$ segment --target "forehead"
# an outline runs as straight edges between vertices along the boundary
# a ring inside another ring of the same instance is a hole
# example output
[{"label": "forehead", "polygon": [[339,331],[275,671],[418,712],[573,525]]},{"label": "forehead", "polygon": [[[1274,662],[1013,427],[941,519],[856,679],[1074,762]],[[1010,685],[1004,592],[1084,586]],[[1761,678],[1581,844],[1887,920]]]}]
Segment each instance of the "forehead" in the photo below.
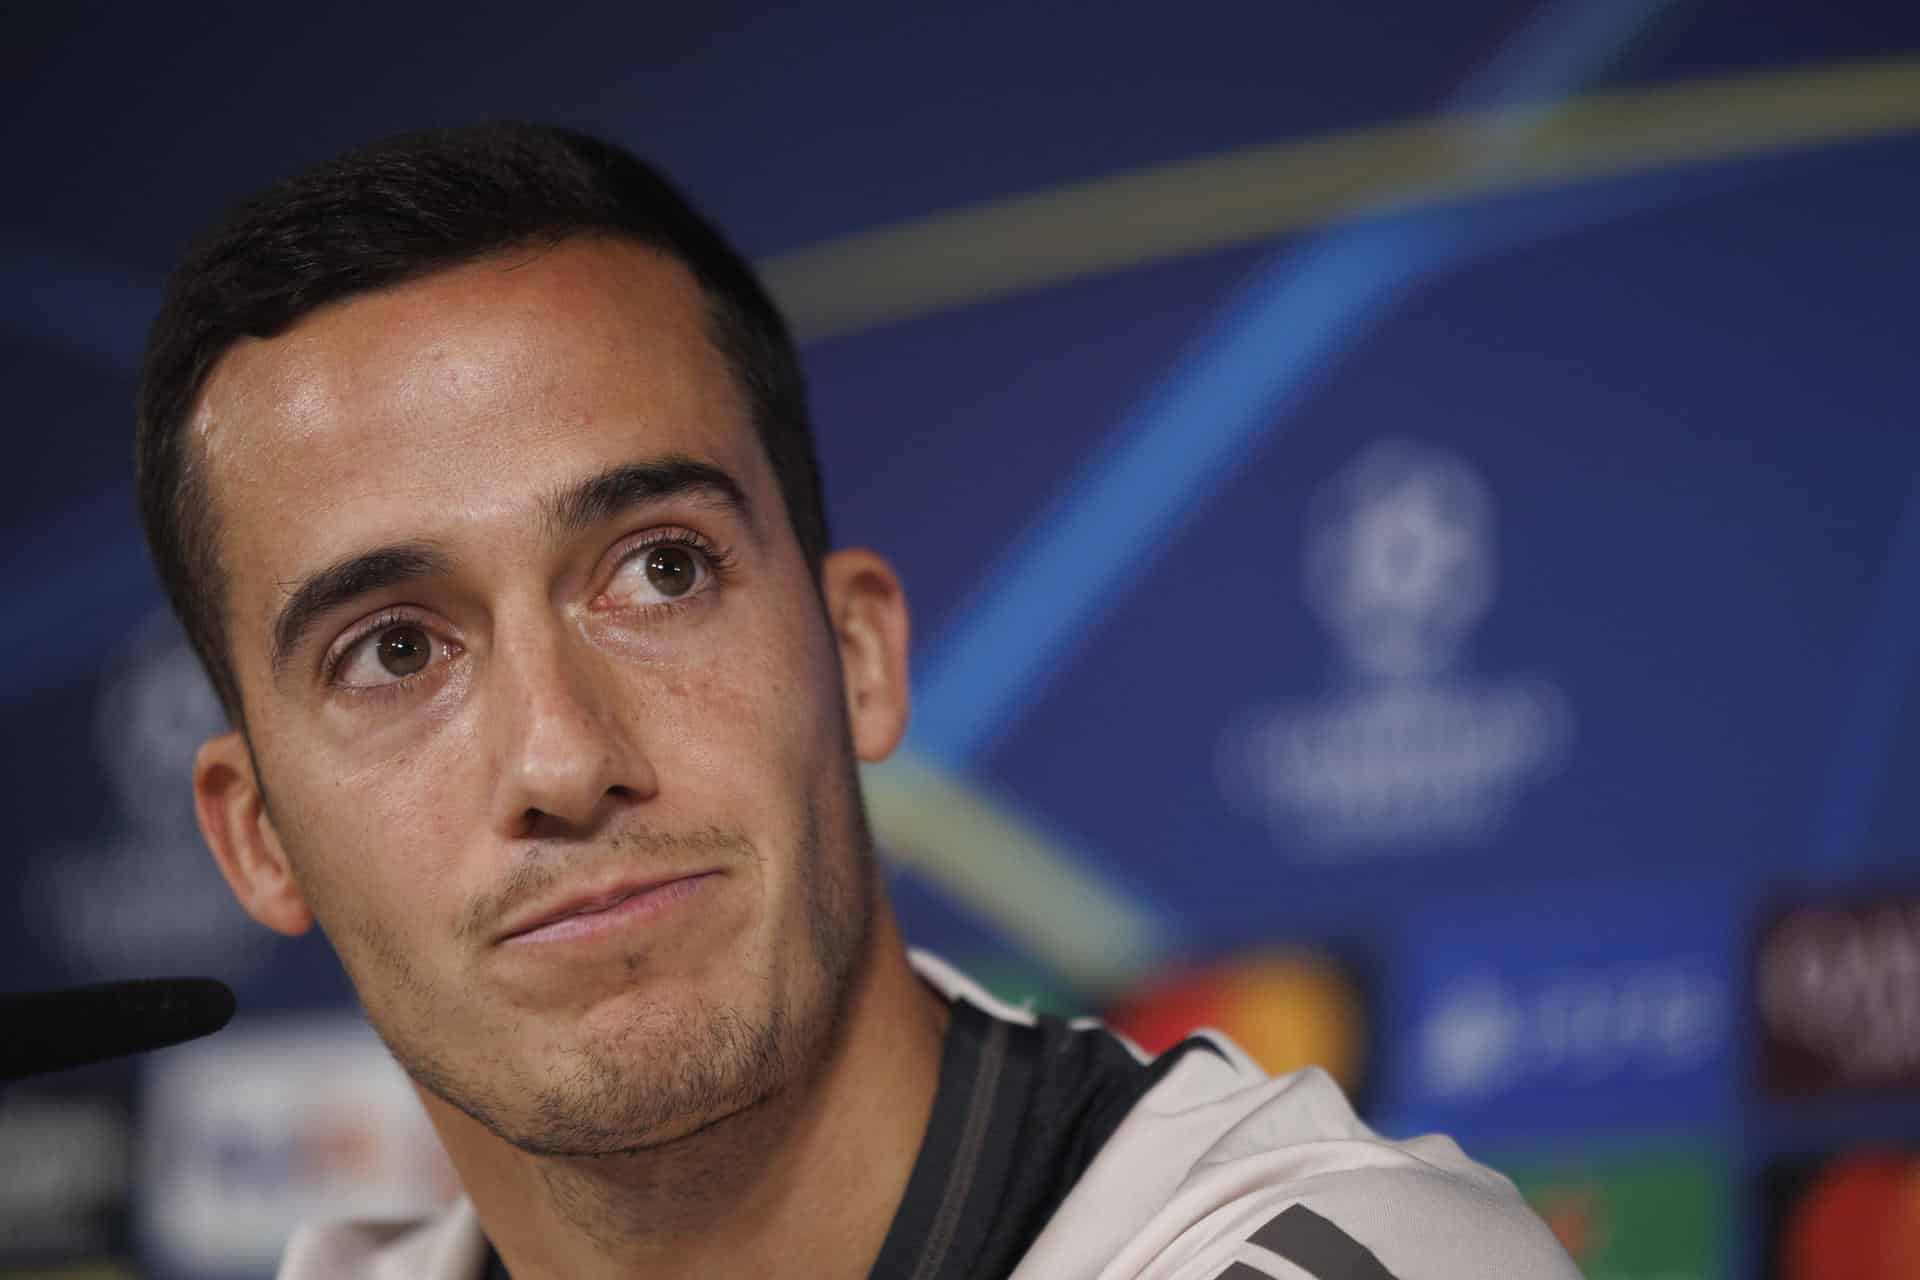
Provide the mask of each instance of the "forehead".
[{"label": "forehead", "polygon": [[291,579],[302,568],[387,542],[450,538],[528,510],[542,496],[606,465],[677,452],[731,471],[759,502],[772,480],[732,372],[710,339],[706,298],[688,271],[662,253],[620,241],[582,240],[493,258],[323,308],[282,336],[239,343],[219,362],[202,395],[191,427],[211,480],[234,621],[240,623],[252,586]]}]

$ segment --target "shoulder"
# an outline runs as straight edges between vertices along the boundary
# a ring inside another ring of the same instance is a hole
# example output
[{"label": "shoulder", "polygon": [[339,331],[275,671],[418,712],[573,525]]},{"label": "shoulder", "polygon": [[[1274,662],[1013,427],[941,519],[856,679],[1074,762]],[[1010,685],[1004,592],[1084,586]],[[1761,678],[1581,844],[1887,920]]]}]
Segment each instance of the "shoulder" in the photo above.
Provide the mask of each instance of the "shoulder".
[{"label": "shoulder", "polygon": [[1130,1110],[1023,1260],[1016,1276],[1159,1280],[1456,1280],[1495,1275],[1544,1280],[1579,1280],[1571,1262],[1505,1177],[1470,1160],[1446,1137],[1387,1141],[1360,1121],[1335,1083],[1316,1069],[1268,1078],[1232,1042],[1208,1033],[1209,1052],[1186,1052]]},{"label": "shoulder", "polygon": [[[1128,1097],[1126,1110],[1013,1271],[1014,1280],[1408,1280],[1478,1280],[1491,1275],[1527,1280],[1580,1280],[1574,1265],[1505,1177],[1468,1159],[1452,1140],[1437,1135],[1392,1142],[1365,1126],[1335,1083],[1317,1068],[1271,1078],[1226,1037],[1205,1031],[1143,1070],[1144,1092]],[[1033,1014],[997,1000],[938,958],[916,951],[915,969],[950,998],[965,999],[997,1018],[1033,1026]]]},{"label": "shoulder", "polygon": [[486,1257],[486,1242],[470,1203],[464,1197],[432,1217],[407,1221],[356,1221],[309,1224],[296,1231],[289,1242],[276,1277],[281,1280],[478,1280]]}]

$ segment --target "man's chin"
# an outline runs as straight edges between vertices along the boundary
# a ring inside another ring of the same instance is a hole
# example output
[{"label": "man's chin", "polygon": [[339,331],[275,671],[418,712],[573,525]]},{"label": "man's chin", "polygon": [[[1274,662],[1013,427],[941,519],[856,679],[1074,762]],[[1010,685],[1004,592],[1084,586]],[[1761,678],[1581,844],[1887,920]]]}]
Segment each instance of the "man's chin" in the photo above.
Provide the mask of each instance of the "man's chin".
[{"label": "man's chin", "polygon": [[538,1156],[600,1157],[644,1151],[678,1142],[759,1106],[786,1086],[795,1062],[785,1039],[786,1021],[779,1013],[751,1019],[732,1009],[691,1011],[620,999],[599,1004],[558,1043],[550,1040],[515,1066],[497,1054],[475,1054],[464,1071],[435,1055],[406,1052],[394,1045],[395,1055],[434,1111],[453,1110],[519,1150]]},{"label": "man's chin", "polygon": [[604,1160],[659,1152],[728,1126],[761,1110],[772,1095],[746,1102],[725,1105],[707,1113],[684,1113],[667,1122],[643,1128],[624,1128],[615,1123],[590,1120],[584,1128],[577,1117],[556,1128],[533,1122],[515,1129],[495,1128],[494,1135],[523,1153],[546,1159],[581,1159]]}]

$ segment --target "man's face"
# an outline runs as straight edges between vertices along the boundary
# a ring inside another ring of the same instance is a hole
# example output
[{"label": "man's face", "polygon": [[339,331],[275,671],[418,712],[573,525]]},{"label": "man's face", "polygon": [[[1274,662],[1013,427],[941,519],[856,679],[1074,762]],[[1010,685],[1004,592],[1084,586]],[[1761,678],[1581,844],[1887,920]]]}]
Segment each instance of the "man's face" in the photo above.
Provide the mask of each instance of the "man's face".
[{"label": "man's face", "polygon": [[[489,260],[320,310],[281,338],[237,345],[210,378],[192,425],[210,472],[228,581],[228,624],[261,793],[259,846],[290,869],[278,896],[242,893],[257,916],[291,932],[311,913],[332,940],[376,1028],[421,1085],[528,1150],[582,1153],[628,1149],[676,1136],[764,1097],[824,1053],[865,946],[874,892],[836,643],[730,368],[709,342],[702,293],[678,264],[633,244],[584,239]],[[234,740],[202,753],[201,812],[238,811]]]}]

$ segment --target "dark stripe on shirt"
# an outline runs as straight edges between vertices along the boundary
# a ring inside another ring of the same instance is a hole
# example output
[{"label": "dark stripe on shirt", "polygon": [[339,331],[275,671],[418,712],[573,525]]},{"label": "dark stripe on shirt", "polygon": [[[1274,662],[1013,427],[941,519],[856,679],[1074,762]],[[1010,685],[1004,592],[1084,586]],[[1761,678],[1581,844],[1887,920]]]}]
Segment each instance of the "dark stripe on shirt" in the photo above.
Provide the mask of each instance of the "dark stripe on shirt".
[{"label": "dark stripe on shirt", "polygon": [[1397,1280],[1373,1253],[1335,1224],[1298,1203],[1273,1218],[1251,1236],[1250,1241],[1308,1272],[1318,1280]]},{"label": "dark stripe on shirt", "polygon": [[955,1231],[980,1164],[987,1131],[1006,1058],[1009,1023],[995,1022],[987,1033],[972,1087],[966,1117],[955,1152],[944,1196],[912,1280],[931,1280],[938,1276],[954,1238]]},{"label": "dark stripe on shirt", "polygon": [[[1104,1027],[1077,1031],[1056,1017],[1041,1016],[1035,1026],[1003,1021],[960,999],[954,1001],[933,1114],[909,1185],[870,1276],[875,1280],[993,1280],[1011,1272],[1133,1105],[1192,1047],[1215,1051],[1210,1043],[1193,1039],[1148,1066],[1140,1064]],[[998,1040],[1005,1044],[983,1136],[971,1137],[972,1101],[984,1095],[972,1084],[987,1067],[987,1047]],[[941,1224],[954,1223],[950,1236]]]}]

